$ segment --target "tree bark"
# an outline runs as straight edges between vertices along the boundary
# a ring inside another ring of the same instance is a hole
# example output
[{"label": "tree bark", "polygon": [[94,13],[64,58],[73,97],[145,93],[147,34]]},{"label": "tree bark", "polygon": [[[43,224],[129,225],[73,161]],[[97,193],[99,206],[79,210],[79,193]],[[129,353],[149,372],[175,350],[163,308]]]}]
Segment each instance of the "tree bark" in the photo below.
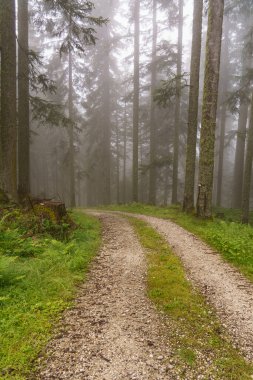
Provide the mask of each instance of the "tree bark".
[{"label": "tree bark", "polygon": [[135,0],[134,19],[134,80],[134,88],[133,111],[133,172],[132,197],[134,202],[138,202],[138,151],[139,141],[138,143],[139,137],[139,109],[140,77],[139,69],[140,41],[140,0]]},{"label": "tree bark", "polygon": [[251,179],[252,175],[252,171],[253,149],[253,93],[252,91],[251,110],[250,121],[247,139],[247,145],[245,162],[244,177],[243,183],[242,202],[242,223],[249,223],[249,213],[250,195]]},{"label": "tree bark", "polygon": [[229,48],[228,50],[229,42],[229,23],[228,19],[225,19],[224,28],[224,38],[223,43],[222,56],[224,57],[223,61],[221,77],[222,81],[221,86],[221,91],[222,95],[221,102],[222,102],[221,109],[220,129],[219,150],[218,165],[217,188],[216,206],[221,206],[222,191],[223,177],[224,151],[225,141],[225,134],[227,114],[227,106],[226,104],[228,87],[229,77],[228,69],[229,65]]},{"label": "tree bark", "polygon": [[[242,207],[242,199],[243,177],[244,169],[245,151],[246,135],[248,116],[249,106],[246,100],[241,98],[240,102],[240,106],[238,124],[237,136],[236,145],[235,160],[234,169],[233,188],[233,192],[232,207],[239,209]],[[244,67],[241,74],[245,75],[246,67]],[[244,81],[242,79],[242,86],[244,85]]]},{"label": "tree bark", "polygon": [[2,0],[1,5],[1,35],[2,39],[1,62],[1,122],[0,141],[1,145],[0,174],[0,187],[11,196],[14,200],[17,199],[17,141],[16,108],[16,38],[15,15],[15,0]]},{"label": "tree bark", "polygon": [[218,96],[219,75],[222,33],[222,29],[224,9],[224,0],[210,0],[209,5],[208,29],[207,34],[206,56],[205,67],[204,88],[203,101],[202,122],[200,146],[199,180],[197,207],[197,215],[200,217],[209,218],[212,214],[212,202],[213,182],[214,160],[215,133],[216,127],[217,102]]},{"label": "tree bark", "polygon": [[121,203],[120,202],[120,145],[119,128],[118,122],[117,120],[116,131],[116,178],[117,194],[116,196],[117,200],[117,204]]},{"label": "tree bark", "polygon": [[28,0],[18,0],[18,192],[20,201],[23,199],[29,194],[30,190],[30,140],[29,132],[30,134],[29,121],[29,70],[28,53],[29,49],[28,36]]},{"label": "tree bark", "polygon": [[197,136],[198,118],[199,85],[201,51],[202,31],[203,5],[203,0],[194,0],[193,26],[192,37],[191,69],[190,80],[189,108],[188,113],[188,126],[187,149],[186,163],[185,184],[184,195],[183,210],[187,212],[192,212],[194,208],[194,197],[195,177],[196,155]]},{"label": "tree bark", "polygon": [[157,0],[153,0],[153,27],[152,50],[151,75],[151,98],[150,121],[150,159],[149,182],[149,203],[155,205],[156,201],[156,151],[156,106],[153,97],[157,82],[157,22]]},{"label": "tree bark", "polygon": [[178,173],[179,151],[179,141],[180,125],[181,103],[181,84],[180,86],[182,71],[182,61],[183,27],[183,0],[179,0],[179,12],[178,35],[178,40],[177,47],[178,45],[177,58],[177,90],[175,110],[174,140],[173,147],[174,147],[173,158],[173,174],[172,195],[172,203],[174,204],[178,202]]},{"label": "tree bark", "polygon": [[109,31],[106,25],[106,41],[104,61],[103,84],[103,129],[104,133],[103,146],[103,185],[104,189],[103,194],[103,204],[111,204],[111,120],[111,116],[110,87],[110,46]]},{"label": "tree bark", "polygon": [[[70,207],[75,207],[76,205],[75,192],[75,164],[74,143],[74,129],[73,125],[71,125],[68,130],[69,134],[69,159],[70,191]],[[68,56],[69,60],[69,83],[68,102],[69,114],[69,118],[73,121],[74,114],[73,105],[73,62],[72,53],[70,49],[69,52]]]},{"label": "tree bark", "polygon": [[125,205],[126,201],[126,170],[127,152],[127,114],[126,107],[126,103],[125,101],[124,119],[124,138],[123,157],[123,184],[122,197],[122,201]]}]

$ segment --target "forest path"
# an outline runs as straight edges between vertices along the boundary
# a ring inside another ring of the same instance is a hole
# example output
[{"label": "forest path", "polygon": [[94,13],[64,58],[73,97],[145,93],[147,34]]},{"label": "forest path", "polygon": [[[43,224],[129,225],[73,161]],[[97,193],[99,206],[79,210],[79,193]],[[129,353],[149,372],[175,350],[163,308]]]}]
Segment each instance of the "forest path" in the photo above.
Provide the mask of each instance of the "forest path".
[{"label": "forest path", "polygon": [[213,306],[221,322],[249,360],[253,361],[253,285],[233,267],[224,261],[220,255],[199,239],[194,235],[171,221],[148,216],[125,213],[119,213],[126,215],[139,218],[151,225],[156,231],[162,235],[172,248],[174,253],[179,256],[186,270],[188,277],[201,291],[210,304]]},{"label": "forest path", "polygon": [[158,312],[146,296],[146,264],[144,252],[128,221],[121,216],[102,213],[92,213],[101,219],[103,226],[103,246],[91,269],[88,280],[81,288],[74,308],[65,312],[59,333],[49,344],[46,350],[46,359],[36,379],[103,380],[165,380],[176,379],[173,366],[170,362],[170,350],[166,333],[168,326],[165,319]]}]

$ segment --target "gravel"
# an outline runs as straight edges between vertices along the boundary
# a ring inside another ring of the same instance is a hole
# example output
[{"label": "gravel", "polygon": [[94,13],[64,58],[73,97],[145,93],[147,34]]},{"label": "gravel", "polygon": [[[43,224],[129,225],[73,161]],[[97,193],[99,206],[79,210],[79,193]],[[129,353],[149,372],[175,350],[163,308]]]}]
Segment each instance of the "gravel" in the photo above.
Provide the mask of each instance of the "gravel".
[{"label": "gravel", "polygon": [[[48,345],[40,360],[39,370],[35,378],[39,380],[57,379],[82,380],[174,380],[218,379],[214,371],[210,374],[210,360],[208,353],[199,355],[197,368],[178,362],[177,352],[173,352],[169,342],[170,333],[175,333],[172,322],[156,309],[146,295],[146,267],[145,253],[128,221],[118,213],[98,212],[91,212],[101,220],[103,227],[103,246],[90,271],[88,280],[81,286],[73,308],[65,312],[54,337]],[[161,234],[163,235],[173,250],[181,259],[188,277],[204,295],[209,302],[213,306],[235,345],[241,349],[247,359],[253,360],[253,286],[235,269],[223,261],[220,256],[195,236],[170,221],[147,216],[130,214],[147,222]]]},{"label": "gravel", "polygon": [[137,217],[148,223],[160,233],[163,235],[175,253],[180,257],[189,277],[195,285],[199,288],[210,303],[215,309],[222,323],[233,339],[235,343],[242,351],[248,360],[253,361],[253,285],[233,267],[224,261],[218,253],[213,250],[194,235],[188,232],[176,224],[170,221],[148,216],[139,215]]},{"label": "gravel", "polygon": [[146,296],[146,267],[145,256],[139,242],[128,222],[123,218],[106,215],[98,215],[102,222],[104,227],[103,235],[104,243],[100,253],[94,263],[89,275],[89,279],[81,288],[77,299],[74,308],[66,312],[62,320],[56,336],[49,344],[41,361],[40,370],[35,379],[66,379],[77,380],[81,379],[94,380],[146,380],[150,379],[161,380],[168,380],[177,378],[170,363],[170,349],[166,335],[167,326]]}]

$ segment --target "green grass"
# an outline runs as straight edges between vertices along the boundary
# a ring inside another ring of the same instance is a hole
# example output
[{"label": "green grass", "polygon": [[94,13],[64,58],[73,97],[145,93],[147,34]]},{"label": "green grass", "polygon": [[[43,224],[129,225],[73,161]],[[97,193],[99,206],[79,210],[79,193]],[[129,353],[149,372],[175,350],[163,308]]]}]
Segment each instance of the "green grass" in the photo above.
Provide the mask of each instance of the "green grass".
[{"label": "green grass", "polygon": [[7,228],[2,235],[7,254],[0,253],[0,284],[1,288],[0,299],[0,379],[24,380],[34,368],[36,358],[51,336],[53,327],[60,317],[63,310],[70,306],[74,296],[77,282],[83,281],[91,260],[98,250],[100,243],[100,225],[97,220],[80,212],[75,212],[72,217],[79,226],[72,234],[68,241],[60,241],[48,236],[41,236],[23,241],[31,249],[33,254],[23,255],[22,251],[15,252],[14,238],[23,240],[18,229]]},{"label": "green grass", "polygon": [[202,220],[182,212],[178,206],[170,207],[157,207],[139,204],[129,204],[131,205],[111,206],[107,209],[118,211],[123,211],[153,216],[165,219],[170,219],[184,228],[198,236],[221,254],[224,259],[235,266],[251,281],[253,281],[253,227],[250,225],[245,225],[238,222],[239,218],[239,214],[238,210],[223,210],[225,221],[218,218],[210,220]]},{"label": "green grass", "polygon": [[[157,232],[143,222],[133,218],[129,218],[135,229],[143,246],[147,250],[148,264],[148,294],[151,299],[169,318],[168,334],[175,356],[175,362],[180,378],[184,379],[189,378],[197,378],[197,375],[201,373],[205,379],[213,378],[218,380],[242,380],[251,379],[253,374],[253,366],[247,363],[230,342],[212,311],[206,304],[203,297],[195,290],[185,276],[183,267],[180,261],[172,252],[166,243]],[[206,362],[203,368],[203,358],[208,358],[209,362]]]}]

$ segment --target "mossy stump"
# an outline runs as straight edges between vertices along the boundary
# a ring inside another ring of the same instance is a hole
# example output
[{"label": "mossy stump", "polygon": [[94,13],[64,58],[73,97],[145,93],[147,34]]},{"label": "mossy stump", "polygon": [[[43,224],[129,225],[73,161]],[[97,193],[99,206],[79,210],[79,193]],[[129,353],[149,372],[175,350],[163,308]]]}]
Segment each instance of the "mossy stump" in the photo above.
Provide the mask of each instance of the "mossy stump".
[{"label": "mossy stump", "polygon": [[34,209],[35,213],[44,218],[58,223],[59,222],[67,215],[65,204],[61,202],[50,201],[46,200],[48,201],[43,201],[34,205]]}]

